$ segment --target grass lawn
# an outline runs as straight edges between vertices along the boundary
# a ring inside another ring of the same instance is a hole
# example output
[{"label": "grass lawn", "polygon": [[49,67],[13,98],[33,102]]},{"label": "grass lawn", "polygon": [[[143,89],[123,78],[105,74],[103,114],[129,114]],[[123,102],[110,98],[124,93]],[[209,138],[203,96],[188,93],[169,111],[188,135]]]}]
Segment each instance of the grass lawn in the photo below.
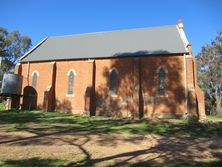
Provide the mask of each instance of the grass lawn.
[{"label": "grass lawn", "polygon": [[182,119],[154,120],[142,120],[114,119],[102,117],[83,117],[55,112],[29,111],[0,111],[0,166],[16,167],[31,166],[158,166],[167,166],[171,167],[182,166],[222,166],[222,118],[210,117],[211,123],[204,123],[188,124],[186,120]]},{"label": "grass lawn", "polygon": [[208,116],[208,120],[210,121],[217,122],[222,122],[222,116]]},{"label": "grass lawn", "polygon": [[2,103],[0,103],[0,111],[4,110],[4,104]]}]

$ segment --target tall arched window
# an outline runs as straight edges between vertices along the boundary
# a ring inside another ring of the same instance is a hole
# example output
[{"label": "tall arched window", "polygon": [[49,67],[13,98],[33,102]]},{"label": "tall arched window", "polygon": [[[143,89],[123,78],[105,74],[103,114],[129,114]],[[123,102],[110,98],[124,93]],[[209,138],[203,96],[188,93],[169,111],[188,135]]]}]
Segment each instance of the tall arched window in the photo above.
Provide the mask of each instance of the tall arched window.
[{"label": "tall arched window", "polygon": [[37,71],[34,71],[32,74],[32,87],[36,89],[37,87],[37,82],[39,74]]},{"label": "tall arched window", "polygon": [[110,76],[110,81],[109,90],[111,95],[116,95],[117,94],[118,80],[118,72],[116,68],[114,68],[110,71],[109,78]]},{"label": "tall arched window", "polygon": [[166,73],[164,69],[162,68],[160,68],[158,73],[159,81],[159,86],[158,95],[160,96],[164,96],[165,94],[165,90],[166,92],[165,87],[165,83]]},{"label": "tall arched window", "polygon": [[74,84],[76,73],[74,70],[70,70],[68,73],[68,84],[67,95],[73,95],[74,93]]}]

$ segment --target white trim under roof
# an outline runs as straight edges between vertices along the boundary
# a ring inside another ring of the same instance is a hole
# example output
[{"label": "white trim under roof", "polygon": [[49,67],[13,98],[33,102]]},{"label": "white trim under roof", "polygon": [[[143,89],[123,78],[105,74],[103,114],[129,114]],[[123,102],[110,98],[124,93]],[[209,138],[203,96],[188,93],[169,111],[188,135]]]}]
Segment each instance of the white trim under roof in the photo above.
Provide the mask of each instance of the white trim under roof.
[{"label": "white trim under roof", "polygon": [[185,33],[183,29],[178,27],[179,26],[176,26],[182,40],[185,46],[187,52],[189,52],[188,48],[187,47],[189,43],[185,34]]},{"label": "white trim under roof", "polygon": [[19,60],[20,61],[23,59],[27,56],[29,56],[27,55],[33,51],[45,41],[47,41],[45,40],[49,38],[47,37],[46,37],[41,41],[34,47],[23,55]]}]

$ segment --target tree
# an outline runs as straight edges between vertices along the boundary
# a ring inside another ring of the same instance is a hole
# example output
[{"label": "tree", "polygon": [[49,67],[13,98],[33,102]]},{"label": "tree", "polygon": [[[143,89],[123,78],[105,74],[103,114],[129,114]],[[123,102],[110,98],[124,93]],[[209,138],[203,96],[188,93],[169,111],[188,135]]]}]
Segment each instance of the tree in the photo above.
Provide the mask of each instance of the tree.
[{"label": "tree", "polygon": [[13,69],[14,65],[18,62],[18,60],[21,56],[27,52],[31,45],[31,40],[29,37],[25,36],[21,36],[19,32],[17,31],[8,32],[5,28],[0,27],[0,69],[0,81],[1,81],[3,73],[8,72]]},{"label": "tree", "polygon": [[199,76],[199,82],[206,95],[206,112],[212,115],[222,115],[222,31],[219,31],[215,39],[211,41],[210,45],[203,46],[201,51],[197,56],[198,63],[199,69],[198,68]]}]

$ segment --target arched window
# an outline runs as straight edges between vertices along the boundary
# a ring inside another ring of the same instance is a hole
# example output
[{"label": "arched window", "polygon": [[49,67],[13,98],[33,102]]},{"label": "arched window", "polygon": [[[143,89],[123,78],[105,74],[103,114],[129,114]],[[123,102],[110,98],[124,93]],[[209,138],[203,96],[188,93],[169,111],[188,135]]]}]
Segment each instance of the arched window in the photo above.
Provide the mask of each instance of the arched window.
[{"label": "arched window", "polygon": [[73,95],[74,93],[74,84],[76,73],[74,70],[70,70],[68,73],[68,84],[67,95]]},{"label": "arched window", "polygon": [[109,78],[110,76],[110,81],[109,90],[111,95],[116,95],[117,93],[118,79],[118,72],[116,68],[114,68],[110,71]]},{"label": "arched window", "polygon": [[160,68],[158,73],[159,81],[159,86],[158,95],[160,96],[164,96],[165,94],[165,83],[166,73],[164,69],[162,68]]},{"label": "arched window", "polygon": [[39,75],[40,74],[36,71],[35,70],[32,74],[32,87],[36,89],[37,87],[37,82]]}]

